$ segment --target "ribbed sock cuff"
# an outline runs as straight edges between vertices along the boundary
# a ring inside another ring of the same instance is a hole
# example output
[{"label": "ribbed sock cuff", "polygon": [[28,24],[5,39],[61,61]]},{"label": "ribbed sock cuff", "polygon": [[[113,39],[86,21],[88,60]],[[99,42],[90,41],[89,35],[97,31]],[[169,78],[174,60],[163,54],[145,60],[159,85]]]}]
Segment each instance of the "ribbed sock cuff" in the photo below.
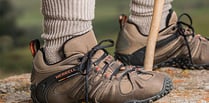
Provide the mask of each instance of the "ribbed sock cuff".
[{"label": "ribbed sock cuff", "polygon": [[94,18],[94,12],[95,4],[95,0],[42,0],[42,11],[44,18],[44,33],[42,34],[42,38],[45,39],[54,39],[63,38],[63,37],[79,35],[92,29],[92,21]]},{"label": "ribbed sock cuff", "polygon": [[[141,32],[146,35],[148,35],[149,32],[152,19],[153,10],[154,4],[154,0],[131,0],[130,7],[130,13],[131,13],[129,17],[129,20],[135,23],[138,27],[140,31]],[[166,20],[168,13],[169,15],[169,10],[172,8],[171,3],[174,0],[165,0],[165,4],[164,4],[162,16],[160,28],[161,29],[165,28],[166,24]]]},{"label": "ribbed sock cuff", "polygon": [[44,32],[41,37],[45,40],[54,40],[62,38],[67,38],[72,37],[78,35],[80,35],[86,32],[91,30],[92,29],[92,25],[91,21],[68,21],[52,20],[45,20],[44,27]]},{"label": "ribbed sock cuff", "polygon": [[43,40],[44,38],[44,48],[47,61],[51,64],[61,60],[61,57],[58,51],[59,51],[65,41],[73,37],[74,36],[83,34],[92,29],[92,21],[94,18],[94,16],[95,0],[42,0],[42,13],[44,17],[43,25],[44,27],[44,31],[42,35],[41,36]]}]

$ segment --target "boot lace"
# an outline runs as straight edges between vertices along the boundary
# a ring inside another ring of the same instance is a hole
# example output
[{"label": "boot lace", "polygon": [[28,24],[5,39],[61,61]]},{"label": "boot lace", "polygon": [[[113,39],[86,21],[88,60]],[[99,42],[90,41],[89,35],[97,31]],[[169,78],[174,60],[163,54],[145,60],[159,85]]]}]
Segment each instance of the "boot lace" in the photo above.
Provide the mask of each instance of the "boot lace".
[{"label": "boot lace", "polygon": [[[108,56],[108,52],[104,49],[110,47],[112,47],[114,45],[114,41],[110,39],[106,39],[108,40],[104,40],[99,43],[94,47],[93,47],[91,51],[90,51],[83,57],[78,71],[83,75],[85,76],[85,99],[86,103],[89,103],[89,94],[88,96],[89,88],[88,90],[89,82],[89,74],[92,69],[92,65],[96,66],[97,64]],[[98,50],[103,50],[104,52],[104,53],[100,58],[93,62],[92,59],[92,58]],[[116,68],[115,67],[109,79],[111,80],[113,76],[120,72],[120,70],[121,72],[120,68],[125,65],[122,64]],[[128,67],[132,69],[127,69],[121,70],[124,71],[121,77],[125,76],[128,72],[134,71],[137,68],[135,67]],[[106,65],[102,68],[103,70],[102,74],[104,74],[107,70],[110,67],[108,66],[112,63],[107,63],[107,65]]]},{"label": "boot lace", "polygon": [[[179,35],[183,36],[183,37],[185,41],[186,46],[188,50],[189,56],[189,61],[192,65],[193,63],[191,49],[189,43],[188,37],[192,36],[193,39],[195,36],[195,31],[192,25],[193,21],[192,23],[192,19],[190,15],[186,13],[184,13],[182,14],[178,17],[177,27],[177,31]],[[188,18],[189,22],[190,23],[186,23],[182,21],[181,22],[182,17],[183,17],[186,16]],[[201,37],[200,39],[204,39],[209,40],[209,39],[205,37]]]}]

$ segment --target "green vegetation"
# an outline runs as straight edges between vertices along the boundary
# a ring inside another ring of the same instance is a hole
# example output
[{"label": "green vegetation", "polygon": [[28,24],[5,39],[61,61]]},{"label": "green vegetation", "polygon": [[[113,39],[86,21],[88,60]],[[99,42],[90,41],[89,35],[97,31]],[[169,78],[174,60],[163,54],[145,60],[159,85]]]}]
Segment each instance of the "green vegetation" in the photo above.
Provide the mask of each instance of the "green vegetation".
[{"label": "green vegetation", "polygon": [[[1,77],[13,74],[17,74],[25,72],[30,72],[32,67],[32,57],[28,48],[28,44],[30,40],[36,38],[40,38],[42,31],[42,16],[40,10],[40,0],[5,0],[11,2],[12,9],[8,12],[11,14],[15,14],[12,19],[13,23],[2,26],[11,29],[11,27],[22,28],[20,29],[24,31],[23,34],[16,36],[18,38],[14,38],[11,36],[9,36],[13,34],[0,36],[0,42],[1,40],[0,49],[0,73]],[[96,12],[95,19],[93,22],[95,32],[97,37],[99,41],[102,39],[111,38],[114,40],[116,39],[119,28],[118,20],[118,16],[123,13],[129,15],[129,0],[96,0]],[[192,16],[193,20],[194,27],[197,33],[200,33],[205,35],[208,34],[209,19],[209,15],[208,13],[209,9],[208,4],[209,6],[209,0],[200,0],[202,1],[196,0],[175,0],[173,4],[174,8],[177,12],[177,14],[182,14],[180,13],[187,12]],[[112,47],[109,51],[113,54],[114,51]],[[0,23],[3,23],[1,18]],[[16,41],[18,44],[20,45],[16,45]],[[4,8],[0,8],[2,10]]]},{"label": "green vegetation", "polygon": [[1,67],[0,68],[0,77],[6,76],[12,74],[17,74],[25,72],[30,72],[32,67],[32,57],[30,53],[29,48],[23,47],[24,48],[19,48],[6,52],[1,53],[0,56],[1,57],[0,62]]}]

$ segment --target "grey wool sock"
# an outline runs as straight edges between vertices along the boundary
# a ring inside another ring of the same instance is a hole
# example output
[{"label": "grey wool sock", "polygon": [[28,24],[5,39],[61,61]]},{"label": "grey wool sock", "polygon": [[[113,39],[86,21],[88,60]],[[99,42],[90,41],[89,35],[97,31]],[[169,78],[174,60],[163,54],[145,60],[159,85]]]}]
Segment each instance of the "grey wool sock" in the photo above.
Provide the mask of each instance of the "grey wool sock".
[{"label": "grey wool sock", "polygon": [[43,40],[44,38],[44,46],[43,46],[45,53],[46,59],[49,64],[52,64],[62,60],[62,55],[59,54],[60,49],[65,41],[77,35],[80,35],[92,29],[92,21],[94,18],[94,16],[95,0],[42,0],[42,13],[44,17],[43,24],[44,30],[42,35],[41,36]]},{"label": "grey wool sock", "polygon": [[[130,13],[129,20],[135,23],[138,27],[138,28],[141,32],[142,33],[146,35],[148,35],[149,31],[152,18],[154,4],[154,0],[131,0],[130,5]],[[164,4],[162,16],[160,28],[161,29],[165,28],[166,24],[166,20],[168,13],[169,15],[169,10],[172,8],[171,3],[174,0],[165,0],[165,4]]]}]

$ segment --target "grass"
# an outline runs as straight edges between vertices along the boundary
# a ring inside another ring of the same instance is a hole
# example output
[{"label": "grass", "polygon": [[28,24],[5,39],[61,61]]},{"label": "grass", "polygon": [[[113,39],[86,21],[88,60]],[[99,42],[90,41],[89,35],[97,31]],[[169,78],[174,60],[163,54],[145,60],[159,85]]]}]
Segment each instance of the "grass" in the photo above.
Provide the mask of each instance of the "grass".
[{"label": "grass", "polygon": [[16,8],[16,12],[20,13],[19,14],[19,17],[17,21],[17,25],[20,27],[25,27],[37,25],[35,26],[40,26],[42,25],[41,21],[42,23],[42,16],[40,10],[40,1],[38,0],[10,0],[12,3],[14,7],[15,10]]},{"label": "grass", "polygon": [[28,72],[30,72],[32,67],[32,55],[30,53],[29,48],[24,47],[26,48],[21,48],[15,49],[5,52],[1,53],[0,56],[1,60],[0,58],[0,78],[6,76],[13,74],[18,74]]},{"label": "grass", "polygon": [[[117,34],[119,30],[118,17],[121,13],[129,14],[129,0],[96,0],[96,4],[95,19],[93,22],[94,30],[99,42],[103,39],[111,38],[115,41],[117,37]],[[40,38],[40,36],[42,32],[42,16],[40,10],[40,1],[38,0],[11,0],[14,6],[14,7],[20,15],[17,20],[17,24],[19,27],[26,28],[28,31],[28,37],[24,39],[30,38],[36,38],[34,37]],[[32,57],[30,54],[28,47],[25,47],[21,48],[14,48],[13,50],[3,53],[0,54],[0,78],[5,76],[22,73],[25,72],[30,72],[32,67],[31,62],[32,64]],[[200,33],[205,35],[206,37],[208,33],[209,18],[208,20],[209,16],[208,12],[209,10],[208,4],[209,6],[209,1],[207,0],[184,0],[180,1],[175,0],[173,4],[174,8],[177,12],[179,14],[185,12],[187,12],[192,15],[194,27],[196,31],[196,33]],[[109,50],[112,55],[114,52],[114,48],[107,49]]]}]

